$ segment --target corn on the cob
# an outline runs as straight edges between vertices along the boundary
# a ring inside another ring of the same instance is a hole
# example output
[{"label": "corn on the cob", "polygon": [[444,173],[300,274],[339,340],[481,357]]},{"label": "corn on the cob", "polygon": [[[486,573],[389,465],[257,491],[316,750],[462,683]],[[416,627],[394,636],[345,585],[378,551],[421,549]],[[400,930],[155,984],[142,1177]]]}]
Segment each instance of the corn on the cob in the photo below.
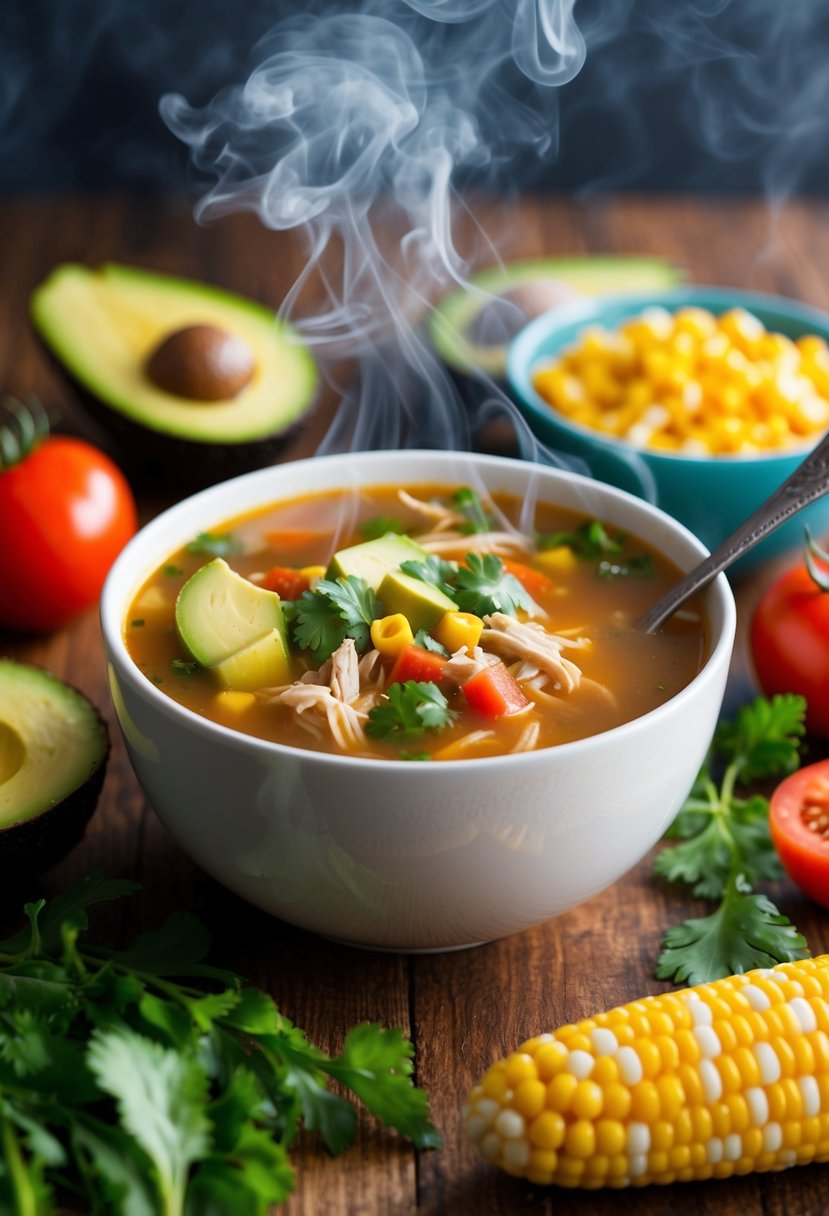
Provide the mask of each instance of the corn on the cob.
[{"label": "corn on the cob", "polygon": [[725,454],[800,446],[829,426],[829,348],[821,338],[808,334],[795,342],[781,334],[769,333],[758,319],[739,307],[717,317],[699,308],[679,309],[674,315],[655,307],[628,321],[615,333],[596,328],[585,330],[579,342],[533,375],[536,389],[556,410],[576,423],[654,450]]},{"label": "corn on the cob", "polygon": [[485,1157],[508,1172],[536,1183],[595,1188],[709,1179],[829,1160],[829,954],[629,1003],[532,1039],[490,1068],[472,1092],[464,1114],[467,1133]]}]

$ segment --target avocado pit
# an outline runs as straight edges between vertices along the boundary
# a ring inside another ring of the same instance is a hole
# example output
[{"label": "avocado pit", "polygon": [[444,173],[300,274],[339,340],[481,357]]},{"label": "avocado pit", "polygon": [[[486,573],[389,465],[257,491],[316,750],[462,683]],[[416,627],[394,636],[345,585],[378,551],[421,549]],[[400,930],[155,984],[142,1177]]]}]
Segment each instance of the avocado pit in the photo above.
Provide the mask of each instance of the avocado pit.
[{"label": "avocado pit", "polygon": [[255,369],[255,361],[249,346],[239,337],[213,325],[199,324],[184,327],[168,335],[150,353],[144,366],[150,380],[165,392],[199,402],[223,401],[236,397],[252,380]]}]

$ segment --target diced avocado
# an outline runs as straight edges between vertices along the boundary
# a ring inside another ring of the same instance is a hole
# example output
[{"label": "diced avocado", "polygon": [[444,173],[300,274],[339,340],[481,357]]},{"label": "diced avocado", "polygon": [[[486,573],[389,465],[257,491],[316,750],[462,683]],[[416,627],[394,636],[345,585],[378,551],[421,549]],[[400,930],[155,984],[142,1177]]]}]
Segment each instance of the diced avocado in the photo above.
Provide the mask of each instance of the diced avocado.
[{"label": "diced avocado", "polygon": [[284,635],[277,627],[267,634],[218,663],[211,670],[225,688],[244,692],[288,683],[292,681],[291,664],[286,650]]},{"label": "diced avocado", "polygon": [[109,749],[107,729],[91,702],[80,692],[44,670],[5,659],[0,661],[0,877],[41,870],[57,862],[79,839],[95,807],[103,781]]},{"label": "diced avocado", "polygon": [[192,656],[203,666],[211,670],[224,687],[244,690],[284,683],[290,681],[290,659],[282,606],[278,594],[257,586],[230,568],[222,558],[217,558],[202,567],[185,583],[176,601],[175,618],[179,638]]},{"label": "diced avocado", "polygon": [[413,560],[424,561],[427,556],[426,551],[407,535],[389,532],[383,536],[339,551],[334,555],[329,564],[327,575],[331,580],[352,575],[362,578],[375,592],[387,573],[398,569],[404,561]]},{"label": "diced avocado", "polygon": [[457,604],[436,587],[401,571],[392,571],[386,574],[379,586],[377,593],[387,614],[400,613],[406,617],[414,633],[421,629],[429,631],[447,611],[457,610]]},{"label": "diced avocado", "polygon": [[505,377],[507,345],[522,326],[535,317],[578,296],[654,290],[670,287],[682,279],[682,273],[677,268],[661,259],[645,256],[592,255],[583,257],[524,260],[484,270],[472,276],[464,287],[446,296],[430,317],[429,330],[432,343],[439,355],[450,368],[465,375],[481,372],[496,379]]}]

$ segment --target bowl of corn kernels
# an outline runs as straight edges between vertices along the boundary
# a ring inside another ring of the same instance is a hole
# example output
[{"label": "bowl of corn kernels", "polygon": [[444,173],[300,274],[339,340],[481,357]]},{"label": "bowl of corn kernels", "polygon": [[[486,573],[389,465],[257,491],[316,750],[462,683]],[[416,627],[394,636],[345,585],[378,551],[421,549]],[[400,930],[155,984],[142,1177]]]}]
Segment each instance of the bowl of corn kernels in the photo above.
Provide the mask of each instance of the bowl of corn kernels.
[{"label": "bowl of corn kernels", "polygon": [[[581,301],[546,314],[529,324],[512,343],[507,364],[510,390],[532,433],[521,438],[523,454],[537,460],[562,458],[576,468],[656,503],[691,529],[711,549],[718,547],[791,473],[829,428],[829,315],[791,299],[729,289],[688,286],[655,295],[614,296]],[[829,526],[829,495],[781,527],[741,561],[743,565],[767,559],[802,542],[804,524],[818,534]]]}]

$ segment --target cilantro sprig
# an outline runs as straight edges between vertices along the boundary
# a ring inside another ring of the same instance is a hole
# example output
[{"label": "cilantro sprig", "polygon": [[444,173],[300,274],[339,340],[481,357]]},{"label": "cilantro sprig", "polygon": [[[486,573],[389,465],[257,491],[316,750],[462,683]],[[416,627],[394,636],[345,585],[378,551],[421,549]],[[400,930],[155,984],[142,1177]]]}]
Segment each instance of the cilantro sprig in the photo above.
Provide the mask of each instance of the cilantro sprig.
[{"label": "cilantro sprig", "polygon": [[460,530],[467,535],[482,533],[494,530],[495,522],[486,510],[477,492],[470,487],[461,487],[453,493],[451,500],[452,504],[464,518],[464,522],[460,525]]},{"label": "cilantro sprig", "polygon": [[621,553],[625,537],[623,533],[610,534],[601,521],[595,519],[586,521],[572,530],[564,530],[542,535],[537,538],[537,546],[540,550],[567,546],[578,556],[584,558],[602,557]]},{"label": "cilantro sprig", "polygon": [[368,649],[371,622],[382,615],[382,605],[364,579],[352,574],[335,580],[322,579],[317,582],[313,590],[304,592],[297,601],[283,601],[283,609],[288,619],[293,639],[299,648],[310,652],[312,659],[319,664],[325,662],[348,636],[352,638],[359,653]]},{"label": "cilantro sprig", "polygon": [[379,740],[395,742],[407,742],[420,736],[425,732],[439,730],[456,719],[457,713],[450,709],[446,698],[438,686],[432,682],[407,681],[403,683],[397,682],[390,685],[383,701],[369,711],[365,731],[371,737]]},{"label": "cilantro sprig", "polygon": [[202,533],[186,545],[186,552],[195,555],[207,555],[215,557],[225,557],[241,552],[242,544],[233,534],[229,533]]},{"label": "cilantro sprig", "polygon": [[[756,884],[781,878],[782,870],[770,837],[767,799],[761,795],[738,796],[738,785],[788,774],[797,768],[806,707],[803,697],[782,694],[769,700],[759,698],[741,709],[733,720],[721,723],[690,795],[666,836],[679,843],[656,854],[654,872],[671,883],[686,883],[696,897],[718,903],[713,914],[688,920],[666,931],[656,970],[657,977],[693,985],[750,969],[805,957],[806,941],[766,895],[752,893]],[[724,766],[719,782],[714,777],[715,765]]]},{"label": "cilantro sprig", "polygon": [[537,606],[517,578],[506,570],[502,561],[497,555],[490,553],[481,554],[472,552],[467,554],[463,565],[430,554],[425,561],[407,560],[400,565],[403,571],[439,589],[456,603],[461,611],[481,616],[495,612],[515,616],[519,610],[533,611]]},{"label": "cilantro sprig", "polygon": [[[364,1023],[348,1032],[341,1055],[328,1057],[285,1017],[265,992],[247,986],[239,977],[203,962],[210,939],[198,919],[182,912],[120,952],[93,945],[86,939],[89,907],[136,891],[136,884],[92,874],[52,901],[26,904],[26,928],[0,944],[0,1211],[45,1216],[67,1200],[73,1210],[141,1216],[193,1216],[214,1211],[263,1216],[292,1192],[295,1179],[288,1153],[300,1123],[319,1133],[330,1152],[341,1153],[355,1138],[356,1114],[350,1101],[328,1090],[331,1078],[357,1096],[373,1114],[421,1147],[436,1146],[440,1138],[428,1119],[427,1096],[412,1085],[412,1047],[400,1030]],[[211,991],[191,985],[192,978],[210,982]]]}]

